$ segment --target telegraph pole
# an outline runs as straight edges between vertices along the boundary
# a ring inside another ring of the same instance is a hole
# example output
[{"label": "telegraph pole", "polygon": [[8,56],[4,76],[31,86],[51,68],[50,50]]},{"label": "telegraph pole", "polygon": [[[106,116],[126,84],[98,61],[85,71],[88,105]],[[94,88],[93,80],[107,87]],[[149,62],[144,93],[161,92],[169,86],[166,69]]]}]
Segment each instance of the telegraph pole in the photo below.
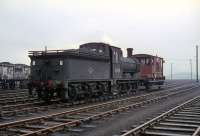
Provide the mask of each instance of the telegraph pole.
[{"label": "telegraph pole", "polygon": [[196,82],[199,82],[198,75],[198,45],[196,45]]},{"label": "telegraph pole", "polygon": [[171,63],[171,81],[173,78],[173,63]]},{"label": "telegraph pole", "polygon": [[191,76],[191,81],[193,77],[192,64],[192,59],[189,60],[190,64],[190,70],[191,74],[190,72]]},{"label": "telegraph pole", "polygon": [[45,46],[45,52],[47,52],[47,46]]}]

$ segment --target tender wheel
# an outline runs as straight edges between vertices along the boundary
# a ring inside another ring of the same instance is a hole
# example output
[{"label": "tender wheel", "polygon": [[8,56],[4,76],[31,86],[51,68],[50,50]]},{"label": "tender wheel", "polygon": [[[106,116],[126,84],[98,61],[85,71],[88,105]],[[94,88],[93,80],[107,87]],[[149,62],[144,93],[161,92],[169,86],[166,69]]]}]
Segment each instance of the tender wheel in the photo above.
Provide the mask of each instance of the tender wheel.
[{"label": "tender wheel", "polygon": [[43,90],[38,90],[38,97],[43,100],[47,102],[51,101],[51,100],[53,96],[53,92],[52,94],[49,90],[45,89]]},{"label": "tender wheel", "polygon": [[62,102],[67,102],[69,98],[67,97],[69,96],[66,96],[67,89],[63,88],[58,89],[56,90],[57,94],[57,96],[60,100],[61,99]]},{"label": "tender wheel", "polygon": [[77,100],[78,96],[77,91],[75,88],[76,87],[70,86],[69,85],[68,91],[69,99],[73,101]]},{"label": "tender wheel", "polygon": [[105,86],[104,88],[103,84],[98,84],[97,87],[98,91],[99,89],[98,93],[98,97],[104,96],[103,95],[105,90]]}]

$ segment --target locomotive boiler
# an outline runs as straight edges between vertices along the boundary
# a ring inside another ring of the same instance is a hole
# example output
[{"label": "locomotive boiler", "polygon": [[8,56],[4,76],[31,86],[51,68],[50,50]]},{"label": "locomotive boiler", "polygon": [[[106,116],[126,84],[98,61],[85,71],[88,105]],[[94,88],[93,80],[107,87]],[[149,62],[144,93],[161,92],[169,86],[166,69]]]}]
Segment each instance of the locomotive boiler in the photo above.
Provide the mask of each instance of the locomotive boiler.
[{"label": "locomotive boiler", "polygon": [[120,48],[103,43],[85,43],[87,44],[80,45],[79,49],[63,50],[56,50],[34,51],[29,51],[29,56],[31,60],[31,91],[32,89],[36,90],[38,97],[44,100],[48,101],[54,98],[58,98],[62,100],[68,100],[87,99],[93,97],[107,96],[135,91],[138,87],[138,85],[142,85],[145,83],[144,79],[140,77],[141,64],[137,58],[131,57],[123,57],[122,51]]}]

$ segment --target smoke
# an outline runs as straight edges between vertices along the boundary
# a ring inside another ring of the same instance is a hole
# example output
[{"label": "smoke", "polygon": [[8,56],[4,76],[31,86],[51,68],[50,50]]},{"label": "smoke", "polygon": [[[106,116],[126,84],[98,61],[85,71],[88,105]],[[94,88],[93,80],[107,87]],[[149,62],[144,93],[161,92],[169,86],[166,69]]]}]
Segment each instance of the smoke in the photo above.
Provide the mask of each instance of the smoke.
[{"label": "smoke", "polygon": [[109,44],[115,46],[119,43],[118,42],[117,40],[113,40],[115,39],[110,36],[106,34],[104,34],[101,39],[101,41]]}]

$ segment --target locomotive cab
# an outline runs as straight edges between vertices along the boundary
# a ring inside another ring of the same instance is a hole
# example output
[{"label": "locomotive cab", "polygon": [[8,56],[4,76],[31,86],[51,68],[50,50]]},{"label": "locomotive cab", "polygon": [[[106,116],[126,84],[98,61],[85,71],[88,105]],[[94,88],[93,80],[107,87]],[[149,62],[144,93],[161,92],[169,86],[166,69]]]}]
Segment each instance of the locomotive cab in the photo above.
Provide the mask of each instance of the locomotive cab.
[{"label": "locomotive cab", "polygon": [[158,85],[160,89],[160,86],[164,84],[165,76],[164,78],[163,71],[163,65],[164,61],[163,58],[159,58],[161,57],[145,54],[136,54],[131,57],[136,58],[137,58],[141,66],[140,67],[140,76],[144,81],[145,85],[148,90],[149,86],[156,85]]},{"label": "locomotive cab", "polygon": [[84,51],[90,53],[88,52],[97,54],[102,55],[109,56],[109,45],[104,43],[85,43],[87,44],[83,44],[79,46],[80,51]]}]

